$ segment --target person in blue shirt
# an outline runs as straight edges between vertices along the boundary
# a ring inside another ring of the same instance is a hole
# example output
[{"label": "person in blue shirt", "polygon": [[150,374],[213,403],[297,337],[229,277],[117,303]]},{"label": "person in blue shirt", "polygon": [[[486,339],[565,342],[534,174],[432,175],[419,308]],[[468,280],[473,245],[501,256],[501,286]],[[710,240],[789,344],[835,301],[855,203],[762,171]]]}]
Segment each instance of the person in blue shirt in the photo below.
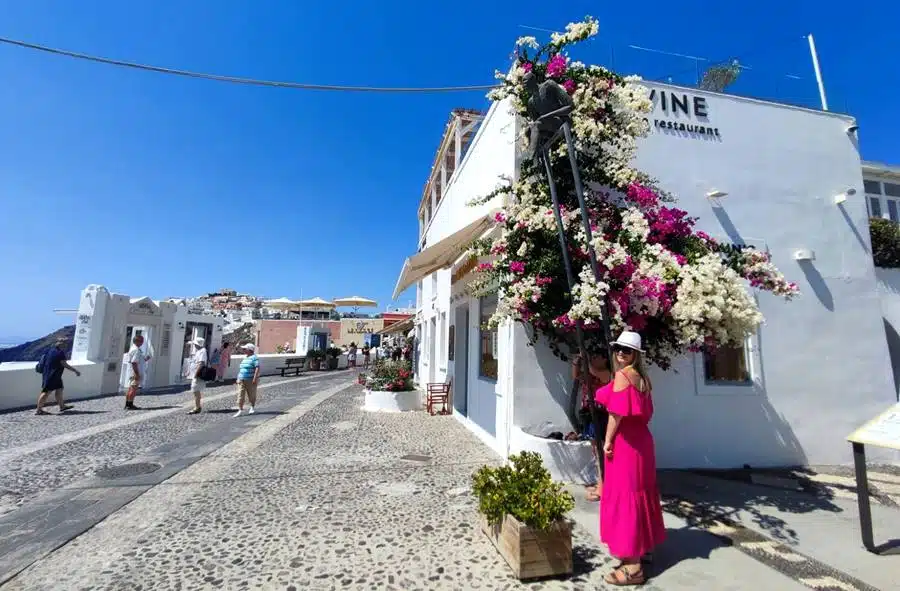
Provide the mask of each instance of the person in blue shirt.
[{"label": "person in blue shirt", "polygon": [[256,353],[256,345],[249,343],[241,347],[245,352],[246,356],[241,362],[239,367],[237,380],[238,388],[238,409],[234,416],[237,417],[242,415],[245,399],[249,399],[250,407],[248,413],[255,414],[255,406],[257,399],[257,389],[260,371],[260,366],[258,357]]},{"label": "person in blue shirt", "polygon": [[42,356],[42,388],[37,403],[36,415],[45,415],[50,414],[42,409],[50,393],[54,393],[60,414],[73,407],[64,403],[64,388],[62,377],[65,368],[73,371],[77,376],[81,375],[79,371],[68,364],[65,349],[66,339],[58,339],[54,345]]}]

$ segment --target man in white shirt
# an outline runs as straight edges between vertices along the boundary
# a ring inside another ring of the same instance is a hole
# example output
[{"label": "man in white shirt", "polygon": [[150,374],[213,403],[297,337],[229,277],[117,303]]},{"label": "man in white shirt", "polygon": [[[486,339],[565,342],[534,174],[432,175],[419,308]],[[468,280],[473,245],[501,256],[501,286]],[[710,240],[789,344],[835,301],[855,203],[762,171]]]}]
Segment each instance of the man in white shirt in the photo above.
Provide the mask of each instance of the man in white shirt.
[{"label": "man in white shirt", "polygon": [[133,338],[133,343],[126,357],[126,362],[128,365],[128,388],[126,393],[125,406],[125,410],[141,410],[133,402],[140,389],[143,380],[144,354],[141,348],[143,344],[144,340],[143,336],[138,335]]},{"label": "man in white shirt", "polygon": [[201,411],[202,393],[206,390],[206,382],[200,378],[200,373],[208,363],[208,353],[205,347],[205,340],[200,337],[196,337],[191,343],[194,349],[191,359],[189,374],[191,378],[191,390],[194,396],[195,406],[188,414],[199,414]]}]

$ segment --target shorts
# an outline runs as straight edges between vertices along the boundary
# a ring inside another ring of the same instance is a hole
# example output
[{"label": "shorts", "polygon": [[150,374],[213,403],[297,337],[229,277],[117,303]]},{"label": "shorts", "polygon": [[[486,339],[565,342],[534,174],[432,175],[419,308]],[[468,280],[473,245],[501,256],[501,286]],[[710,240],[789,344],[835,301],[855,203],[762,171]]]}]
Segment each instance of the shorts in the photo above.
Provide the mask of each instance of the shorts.
[{"label": "shorts", "polygon": [[253,383],[252,379],[242,379],[238,381],[239,395],[243,401],[245,397],[252,402],[255,402],[257,393],[258,384]]},{"label": "shorts", "polygon": [[59,391],[64,389],[62,378],[58,376],[52,376],[45,380],[42,381],[42,386],[41,393],[47,393]]},{"label": "shorts", "polygon": [[201,393],[205,391],[207,386],[206,382],[195,377],[191,382],[191,392]]}]

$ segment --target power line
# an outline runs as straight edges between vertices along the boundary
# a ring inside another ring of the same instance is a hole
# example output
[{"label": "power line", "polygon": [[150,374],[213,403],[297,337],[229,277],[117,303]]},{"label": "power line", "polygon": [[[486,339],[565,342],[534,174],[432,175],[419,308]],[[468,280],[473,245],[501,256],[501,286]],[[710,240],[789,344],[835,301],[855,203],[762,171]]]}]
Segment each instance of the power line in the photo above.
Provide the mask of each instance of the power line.
[{"label": "power line", "polygon": [[275,81],[213,74],[169,68],[120,60],[60,49],[8,38],[0,37],[0,43],[51,54],[98,63],[146,71],[192,78],[247,85],[310,90],[352,92],[397,93],[439,93],[477,91],[493,90],[498,85],[484,85],[429,87],[381,87],[313,84],[284,81]]}]

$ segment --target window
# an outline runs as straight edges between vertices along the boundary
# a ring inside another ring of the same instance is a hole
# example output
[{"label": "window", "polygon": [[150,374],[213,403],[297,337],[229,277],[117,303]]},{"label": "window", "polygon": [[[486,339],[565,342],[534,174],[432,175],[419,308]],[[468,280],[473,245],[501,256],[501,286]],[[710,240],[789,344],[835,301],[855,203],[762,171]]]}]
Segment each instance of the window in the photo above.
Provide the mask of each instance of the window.
[{"label": "window", "polygon": [[889,196],[896,197],[900,197],[900,184],[889,183],[885,182],[884,185],[884,194]]},{"label": "window", "polygon": [[889,217],[892,221],[896,222],[900,221],[898,218],[898,212],[897,201],[892,199],[887,200]]},{"label": "window", "polygon": [[450,325],[448,333],[448,361],[454,361],[455,337],[455,325]]},{"label": "window", "polygon": [[488,324],[497,307],[497,295],[493,294],[480,299],[480,347],[479,376],[493,380],[497,379],[498,372],[497,349],[497,332],[496,328],[489,328]]},{"label": "window", "polygon": [[423,282],[419,281],[416,285],[416,307],[421,309],[422,302],[422,298]]},{"label": "window", "polygon": [[876,197],[869,197],[870,205],[870,213],[871,217],[882,217],[881,206],[880,199]]},{"label": "window", "polygon": [[880,195],[881,191],[880,182],[868,180],[864,180],[864,189],[865,193],[872,194]]},{"label": "window", "polygon": [[438,273],[436,270],[431,276],[431,298],[436,300],[438,291]]},{"label": "window", "polygon": [[703,360],[705,381],[709,384],[723,383],[734,384],[743,384],[751,382],[747,352],[747,348],[743,345],[738,347],[720,347],[714,352],[704,353]]}]

